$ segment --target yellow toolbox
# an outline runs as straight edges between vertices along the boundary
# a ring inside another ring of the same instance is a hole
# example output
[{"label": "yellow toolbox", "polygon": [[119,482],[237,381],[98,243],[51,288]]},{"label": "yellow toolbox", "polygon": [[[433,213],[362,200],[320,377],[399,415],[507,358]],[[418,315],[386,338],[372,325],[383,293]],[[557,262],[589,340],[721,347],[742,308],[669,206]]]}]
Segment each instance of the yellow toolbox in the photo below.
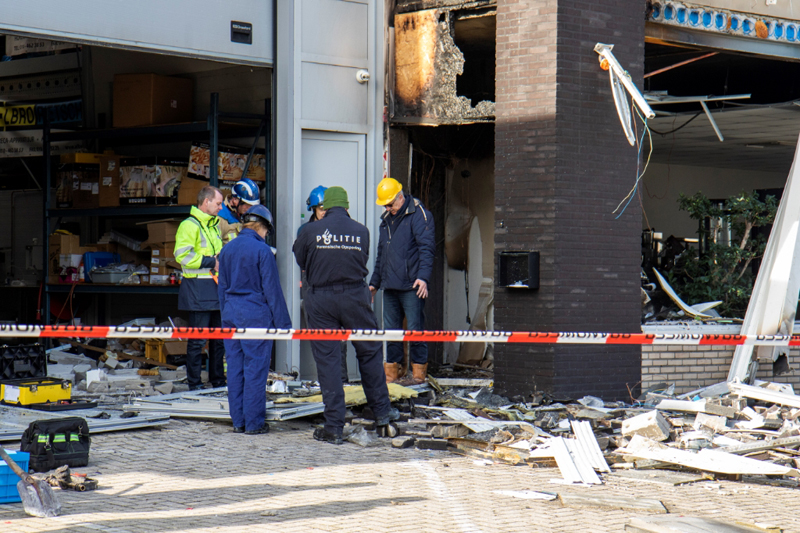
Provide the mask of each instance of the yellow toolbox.
[{"label": "yellow toolbox", "polygon": [[25,378],[0,381],[0,393],[3,403],[22,406],[27,405],[61,401],[71,399],[72,382],[61,379],[43,377],[45,378]]}]

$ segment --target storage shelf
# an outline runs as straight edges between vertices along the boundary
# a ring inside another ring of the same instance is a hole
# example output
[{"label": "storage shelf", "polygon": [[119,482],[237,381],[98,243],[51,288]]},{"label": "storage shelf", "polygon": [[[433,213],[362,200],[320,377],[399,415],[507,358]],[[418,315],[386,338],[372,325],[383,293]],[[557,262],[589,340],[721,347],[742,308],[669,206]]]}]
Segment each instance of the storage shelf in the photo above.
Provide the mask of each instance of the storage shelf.
[{"label": "storage shelf", "polygon": [[[136,293],[145,294],[178,294],[179,290],[179,285],[122,285],[106,284],[84,283],[76,284],[73,292],[78,293],[105,294],[111,293],[130,294]],[[72,284],[47,284],[46,291],[53,293],[69,293],[73,286]]]},{"label": "storage shelf", "polygon": [[50,209],[47,214],[51,217],[82,217],[86,216],[91,217],[128,216],[181,215],[189,215],[192,206],[150,205],[152,206],[124,206],[87,209],[74,208]]},{"label": "storage shelf", "polygon": [[[174,142],[196,140],[203,134],[209,134],[211,130],[206,122],[187,123],[125,128],[101,129],[87,129],[67,131],[54,131],[50,133],[50,142],[98,139],[106,141],[102,144],[123,144],[127,143],[144,144],[161,144],[166,140]],[[252,125],[220,123],[218,129],[218,138],[231,138],[252,137],[258,127],[257,123]]]}]

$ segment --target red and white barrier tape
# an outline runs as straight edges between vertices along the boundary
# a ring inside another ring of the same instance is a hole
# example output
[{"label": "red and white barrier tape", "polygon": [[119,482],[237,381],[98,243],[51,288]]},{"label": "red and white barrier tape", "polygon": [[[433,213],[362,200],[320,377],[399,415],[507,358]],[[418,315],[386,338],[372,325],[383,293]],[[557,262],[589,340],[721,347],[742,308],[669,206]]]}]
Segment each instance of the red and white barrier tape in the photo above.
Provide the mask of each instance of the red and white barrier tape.
[{"label": "red and white barrier tape", "polygon": [[534,344],[595,344],[618,345],[719,345],[800,346],[800,335],[661,334],[632,333],[546,332],[461,331],[348,330],[282,329],[252,328],[208,328],[137,326],[51,326],[29,325],[0,325],[0,337],[69,338],[131,338],[186,339],[301,340],[395,341],[456,342],[484,342]]}]

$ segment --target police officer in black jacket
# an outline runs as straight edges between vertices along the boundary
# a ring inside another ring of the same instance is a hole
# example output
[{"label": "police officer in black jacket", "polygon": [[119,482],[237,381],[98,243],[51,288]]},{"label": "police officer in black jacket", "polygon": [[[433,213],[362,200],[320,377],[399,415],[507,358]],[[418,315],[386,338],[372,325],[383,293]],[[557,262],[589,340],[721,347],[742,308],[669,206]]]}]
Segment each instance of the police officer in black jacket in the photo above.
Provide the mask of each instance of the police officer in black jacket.
[{"label": "police officer in black jacket", "polygon": [[[330,187],[325,192],[322,205],[326,211],[323,219],[308,223],[295,242],[293,248],[297,264],[306,274],[309,287],[306,294],[305,305],[308,317],[308,324],[311,329],[377,329],[378,325],[371,307],[371,296],[365,281],[370,243],[369,231],[365,226],[351,219],[347,211],[349,207],[347,192],[341,187]],[[341,444],[346,410],[340,373],[341,353],[339,340],[311,341],[324,403],[325,426],[314,431],[315,440]],[[354,343],[364,391],[369,405],[375,414],[377,426],[385,426],[400,417],[398,411],[391,407],[382,362],[381,344],[377,341],[359,341]]]}]

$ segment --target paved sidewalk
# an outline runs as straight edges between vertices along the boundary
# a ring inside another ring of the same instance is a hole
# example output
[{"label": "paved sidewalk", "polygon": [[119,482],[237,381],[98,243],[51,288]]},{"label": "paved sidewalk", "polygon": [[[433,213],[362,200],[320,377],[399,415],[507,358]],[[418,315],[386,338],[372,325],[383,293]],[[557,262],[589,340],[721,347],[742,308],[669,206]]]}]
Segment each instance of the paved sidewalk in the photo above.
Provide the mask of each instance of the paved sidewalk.
[{"label": "paved sidewalk", "polygon": [[365,449],[349,443],[339,447],[313,441],[309,424],[295,421],[276,424],[267,436],[234,435],[227,424],[195,421],[173,421],[165,428],[93,436],[89,468],[77,469],[99,479],[100,490],[83,493],[58,491],[65,515],[51,520],[25,516],[21,504],[0,504],[0,532],[280,531],[284,532],[353,531],[426,532],[621,532],[630,517],[647,513],[631,511],[563,507],[558,501],[544,502],[495,494],[495,490],[535,490],[660,499],[671,513],[751,523],[766,522],[781,526],[787,531],[800,531],[800,492],[796,488],[727,481],[699,483],[676,487],[606,476],[607,484],[593,487],[567,487],[549,482],[560,477],[558,469],[532,469],[526,466],[489,465],[447,452],[397,450],[384,446]]}]

